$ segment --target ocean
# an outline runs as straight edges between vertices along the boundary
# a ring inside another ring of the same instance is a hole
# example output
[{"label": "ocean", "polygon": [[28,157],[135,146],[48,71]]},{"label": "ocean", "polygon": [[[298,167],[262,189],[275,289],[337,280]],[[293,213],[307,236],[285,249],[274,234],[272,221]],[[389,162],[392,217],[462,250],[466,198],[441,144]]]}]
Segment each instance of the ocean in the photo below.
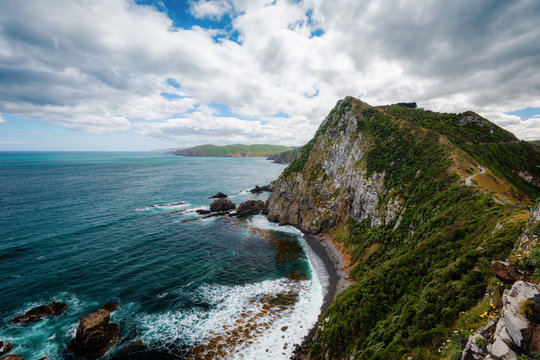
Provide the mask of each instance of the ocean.
[{"label": "ocean", "polygon": [[[208,198],[221,190],[237,205],[248,199],[265,200],[269,193],[252,194],[248,191],[256,185],[265,185],[279,176],[285,167],[260,158],[212,158],[184,157],[158,153],[3,152],[0,158],[0,339],[15,344],[12,352],[33,360],[47,355],[51,359],[74,359],[66,347],[75,335],[80,317],[95,311],[108,302],[118,303],[121,307],[112,313],[110,321],[120,324],[120,340],[107,352],[106,359],[182,359],[186,358],[259,359],[286,359],[291,355],[294,343],[299,343],[317,319],[323,300],[325,285],[317,269],[320,262],[297,229],[268,222],[263,215],[234,218],[216,217],[206,218],[194,211],[208,207],[212,200]],[[69,307],[62,313],[31,324],[14,324],[11,319],[38,305],[47,304],[54,300],[66,302]],[[140,339],[144,346],[124,348]]]}]

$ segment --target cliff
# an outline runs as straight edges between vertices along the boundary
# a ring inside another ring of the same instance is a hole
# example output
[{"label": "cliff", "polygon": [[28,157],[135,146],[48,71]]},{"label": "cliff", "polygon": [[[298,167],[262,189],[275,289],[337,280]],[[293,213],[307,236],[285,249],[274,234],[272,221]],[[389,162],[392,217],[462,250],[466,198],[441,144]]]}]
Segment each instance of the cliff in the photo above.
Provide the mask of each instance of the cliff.
[{"label": "cliff", "polygon": [[[309,357],[318,359],[433,358],[441,357],[440,344],[452,336],[459,326],[479,328],[481,324],[462,318],[480,303],[493,278],[489,266],[492,260],[504,260],[511,252],[525,226],[532,202],[540,193],[536,182],[540,179],[540,152],[535,146],[517,139],[511,134],[473,112],[458,114],[443,114],[395,105],[374,107],[350,96],[339,102],[322,123],[312,140],[302,147],[296,158],[275,182],[275,190],[267,201],[266,211],[269,219],[284,224],[291,224],[310,234],[331,236],[351,257],[351,277],[355,283],[338,297],[322,317]],[[450,358],[461,355],[461,346],[445,350]],[[465,178],[471,178],[472,186],[465,184]]]}]

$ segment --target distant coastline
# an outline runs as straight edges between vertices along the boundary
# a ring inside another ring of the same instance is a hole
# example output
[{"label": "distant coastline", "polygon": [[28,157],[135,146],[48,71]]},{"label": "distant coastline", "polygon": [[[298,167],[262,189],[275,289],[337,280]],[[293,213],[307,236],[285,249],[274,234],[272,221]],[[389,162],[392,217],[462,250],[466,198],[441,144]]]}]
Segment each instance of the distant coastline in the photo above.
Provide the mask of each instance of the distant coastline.
[{"label": "distant coastline", "polygon": [[259,144],[249,145],[239,144],[218,146],[218,145],[207,144],[183,149],[168,149],[162,152],[183,156],[206,157],[266,157],[288,151],[292,149],[291,147],[281,145]]}]

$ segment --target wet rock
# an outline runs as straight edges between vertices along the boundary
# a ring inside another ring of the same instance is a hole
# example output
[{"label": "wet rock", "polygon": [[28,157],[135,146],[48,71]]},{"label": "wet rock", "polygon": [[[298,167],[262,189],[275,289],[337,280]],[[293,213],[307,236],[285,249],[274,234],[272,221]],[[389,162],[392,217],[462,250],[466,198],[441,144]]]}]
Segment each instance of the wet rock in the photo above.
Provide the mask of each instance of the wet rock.
[{"label": "wet rock", "polygon": [[139,340],[136,341],[129,345],[124,348],[126,350],[128,350],[135,347],[143,346],[143,341],[139,339]]},{"label": "wet rock", "polygon": [[225,200],[221,199],[223,200],[215,200],[210,206],[210,207],[211,212],[221,212],[228,211],[233,209],[237,206],[229,200]]},{"label": "wet rock", "polygon": [[263,191],[261,187],[257,185],[256,184],[255,188],[251,189],[250,192],[254,194],[262,193]]},{"label": "wet rock", "polygon": [[229,196],[221,192],[219,192],[213,196],[209,197],[208,199],[216,198],[217,199],[223,199],[228,197]]},{"label": "wet rock", "polygon": [[506,283],[511,284],[519,280],[525,279],[525,272],[516,266],[516,265],[501,261],[493,261],[491,264],[491,269],[495,276],[502,281]]},{"label": "wet rock", "polygon": [[60,302],[53,301],[51,304],[39,306],[28,311],[24,314],[16,317],[11,320],[17,323],[27,323],[39,321],[41,318],[51,316],[57,315],[69,306],[67,304]]},{"label": "wet rock", "polygon": [[212,212],[209,210],[203,209],[199,209],[195,211],[197,212],[196,213],[200,215],[204,215],[209,214]]},{"label": "wet rock", "polygon": [[24,360],[24,358],[22,356],[14,354],[9,354],[11,355],[5,355],[7,356],[0,357],[0,360]]},{"label": "wet rock", "polygon": [[119,304],[115,303],[109,303],[105,305],[100,308],[103,309],[110,311],[108,312],[111,312],[119,308],[120,306]]},{"label": "wet rock", "polygon": [[281,331],[286,331],[288,328],[288,326],[283,326],[281,329]]},{"label": "wet rock", "polygon": [[261,186],[256,185],[255,188],[251,189],[250,192],[254,194],[256,194],[264,192],[273,192],[274,190],[274,188],[273,183],[267,185]]},{"label": "wet rock", "polygon": [[0,356],[1,356],[7,353],[13,348],[13,344],[6,342],[0,341]]},{"label": "wet rock", "polygon": [[109,323],[110,317],[110,311],[102,308],[95,312],[82,317],[76,332],[76,336],[69,345],[69,350],[77,357],[89,358],[90,357],[101,357],[107,352],[108,348],[118,340],[119,332],[119,325],[115,323]]},{"label": "wet rock", "polygon": [[264,192],[273,192],[274,190],[274,186],[272,183],[267,185],[262,186],[256,185],[255,188],[251,189],[250,192],[254,194],[258,194]]},{"label": "wet rock", "polygon": [[250,214],[259,213],[263,211],[265,207],[265,203],[263,201],[259,200],[249,200],[240,204],[236,212],[236,215],[245,215]]}]

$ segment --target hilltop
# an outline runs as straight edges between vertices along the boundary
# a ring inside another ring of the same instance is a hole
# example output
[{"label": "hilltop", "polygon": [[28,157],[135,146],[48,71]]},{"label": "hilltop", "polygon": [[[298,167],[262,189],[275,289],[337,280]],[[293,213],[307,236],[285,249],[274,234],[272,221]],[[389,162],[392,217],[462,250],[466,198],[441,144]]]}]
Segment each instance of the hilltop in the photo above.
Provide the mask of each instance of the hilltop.
[{"label": "hilltop", "polygon": [[254,145],[244,145],[240,144],[220,146],[208,144],[177,150],[171,152],[172,154],[186,156],[211,157],[265,157],[287,151],[291,149],[290,147],[279,145],[258,144]]},{"label": "hilltop", "polygon": [[322,123],[312,140],[303,146],[297,156],[274,183],[275,190],[267,201],[266,214],[271,221],[293,225],[321,241],[331,241],[343,252],[352,285],[338,296],[322,316],[308,352],[297,351],[297,356],[318,359],[413,359],[461,359],[462,346],[473,331],[486,323],[481,314],[500,301],[505,285],[495,279],[490,269],[490,262],[509,258],[517,264],[526,263],[538,267],[536,241],[517,256],[515,245],[527,226],[537,232],[540,226],[527,224],[531,209],[540,195],[540,148],[521,140],[474,112],[456,114],[440,113],[396,105],[373,107],[351,96],[339,101]]}]

